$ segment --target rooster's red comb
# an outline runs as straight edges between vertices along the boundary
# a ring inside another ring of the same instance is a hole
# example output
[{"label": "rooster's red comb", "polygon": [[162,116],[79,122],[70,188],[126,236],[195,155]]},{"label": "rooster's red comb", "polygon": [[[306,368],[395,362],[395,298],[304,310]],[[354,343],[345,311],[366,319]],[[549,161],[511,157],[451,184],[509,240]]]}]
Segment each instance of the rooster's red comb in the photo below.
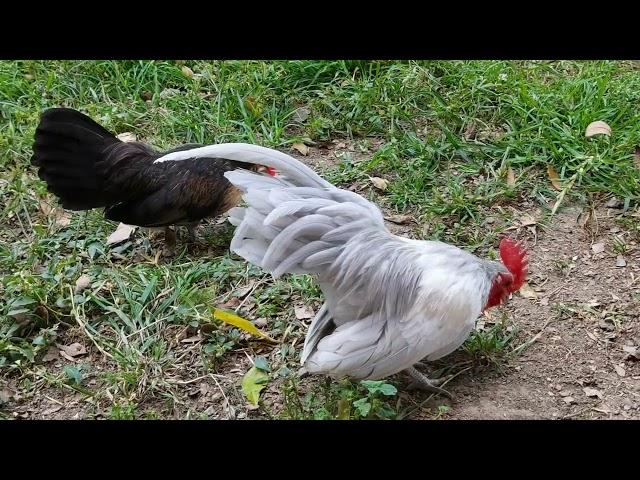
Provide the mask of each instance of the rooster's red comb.
[{"label": "rooster's red comb", "polygon": [[502,262],[513,276],[514,280],[512,287],[513,291],[517,291],[525,282],[528,270],[528,258],[527,253],[521,244],[509,238],[505,237],[501,242],[499,248]]}]

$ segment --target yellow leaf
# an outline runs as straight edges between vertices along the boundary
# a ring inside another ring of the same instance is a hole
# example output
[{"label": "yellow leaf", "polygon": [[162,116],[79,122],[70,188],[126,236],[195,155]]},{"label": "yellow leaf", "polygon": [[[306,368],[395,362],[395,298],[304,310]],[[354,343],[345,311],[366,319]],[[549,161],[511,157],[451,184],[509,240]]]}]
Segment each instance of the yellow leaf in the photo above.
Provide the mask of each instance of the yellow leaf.
[{"label": "yellow leaf", "polygon": [[557,190],[562,190],[563,188],[560,182],[559,175],[551,165],[548,165],[547,168],[549,178],[553,187]]},{"label": "yellow leaf", "polygon": [[217,319],[234,326],[253,335],[264,338],[272,342],[276,343],[278,342],[267,335],[257,328],[249,321],[232,313],[215,308],[213,311],[213,316]]},{"label": "yellow leaf", "polygon": [[242,390],[249,402],[254,405],[258,405],[259,398],[261,390],[264,389],[269,379],[268,374],[254,366],[244,375],[242,382]]},{"label": "yellow leaf", "polygon": [[507,171],[507,185],[510,186],[514,186],[515,184],[515,174],[512,168],[510,166]]},{"label": "yellow leaf", "polygon": [[305,156],[307,156],[309,152],[309,147],[303,143],[302,143],[296,142],[298,143],[293,143],[292,147],[300,153]]}]

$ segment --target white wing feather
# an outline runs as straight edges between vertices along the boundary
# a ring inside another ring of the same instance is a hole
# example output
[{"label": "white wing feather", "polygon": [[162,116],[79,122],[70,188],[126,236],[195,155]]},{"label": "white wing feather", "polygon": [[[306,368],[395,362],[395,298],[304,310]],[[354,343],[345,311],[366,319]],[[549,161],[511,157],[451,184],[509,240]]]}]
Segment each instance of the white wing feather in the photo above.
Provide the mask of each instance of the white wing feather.
[{"label": "white wing feather", "polygon": [[490,277],[476,257],[455,247],[437,242],[419,242],[394,236],[385,228],[382,214],[376,206],[355,193],[336,188],[300,162],[282,152],[247,144],[221,144],[169,154],[156,161],[178,161],[189,158],[216,157],[273,167],[278,170],[277,178],[242,170],[224,173],[228,180],[243,192],[247,208],[235,208],[230,211],[230,222],[237,227],[230,249],[245,259],[269,271],[276,277],[289,273],[316,274],[326,300],[311,324],[302,354],[302,361],[310,372],[364,379],[378,379],[399,372],[425,357],[434,359],[456,349],[466,338],[486,299]]}]

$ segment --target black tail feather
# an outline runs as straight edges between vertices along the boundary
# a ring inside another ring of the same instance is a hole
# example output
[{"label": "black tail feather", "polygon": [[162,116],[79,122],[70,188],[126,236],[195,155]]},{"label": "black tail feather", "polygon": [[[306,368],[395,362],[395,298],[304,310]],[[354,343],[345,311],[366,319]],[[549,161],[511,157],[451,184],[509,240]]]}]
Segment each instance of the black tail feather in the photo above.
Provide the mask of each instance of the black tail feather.
[{"label": "black tail feather", "polygon": [[38,176],[47,183],[49,191],[59,197],[63,207],[73,210],[84,210],[106,206],[108,201],[105,195],[104,182],[104,169],[96,165],[103,160],[110,147],[121,142],[114,135],[85,115],[75,110],[66,108],[54,108],[44,112],[36,130],[31,165],[39,167]]}]

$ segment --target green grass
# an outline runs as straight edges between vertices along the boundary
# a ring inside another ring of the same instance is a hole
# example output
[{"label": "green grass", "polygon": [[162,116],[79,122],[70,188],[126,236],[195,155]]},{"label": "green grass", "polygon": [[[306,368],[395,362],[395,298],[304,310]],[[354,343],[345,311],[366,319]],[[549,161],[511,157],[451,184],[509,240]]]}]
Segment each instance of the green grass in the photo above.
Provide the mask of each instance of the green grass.
[{"label": "green grass", "polygon": [[[109,418],[195,417],[186,387],[179,379],[227,373],[229,360],[264,347],[238,330],[211,321],[208,307],[228,301],[239,290],[253,284],[251,298],[238,312],[252,319],[264,317],[271,335],[284,340],[272,369],[296,368],[304,327],[293,315],[294,302],[317,306],[322,296],[309,277],[299,276],[273,282],[257,269],[224,252],[230,231],[209,238],[218,248],[214,254],[193,255],[185,251],[169,262],[153,262],[156,245],[147,234],[112,250],[104,242],[115,226],[102,218],[101,212],[73,213],[69,226],[61,226],[39,209],[47,190],[29,167],[30,150],[40,111],[51,106],[76,107],[117,133],[130,132],[162,149],[188,142],[251,142],[284,149],[301,140],[311,145],[337,140],[353,141],[366,160],[356,163],[348,156],[323,174],[338,185],[357,184],[363,193],[391,211],[413,213],[425,228],[416,233],[426,238],[443,239],[489,255],[502,226],[516,218],[511,206],[541,207],[548,215],[560,195],[547,178],[548,165],[558,171],[565,193],[564,202],[602,194],[616,195],[634,209],[640,190],[640,171],[634,163],[634,147],[640,143],[640,71],[633,62],[504,62],[497,61],[377,62],[347,61],[319,62],[266,62],[2,61],[0,67],[0,289],[0,370],[23,384],[28,395],[52,385],[81,389],[94,410]],[[96,350],[95,364],[82,367],[80,386],[60,367],[44,374],[42,357],[51,346],[70,337]],[[496,330],[475,335],[467,345],[471,353],[496,359],[508,346],[506,332]],[[584,138],[585,127],[594,120],[604,120],[612,127],[612,137]],[[385,194],[373,193],[368,182],[370,175],[391,180]],[[75,294],[75,281],[84,274],[91,276],[91,286]],[[201,329],[203,339],[193,347],[181,340]],[[310,111],[307,120],[299,122],[294,114],[302,106]],[[508,168],[515,172],[515,185],[507,184]],[[383,141],[378,151],[370,148],[374,137]],[[620,241],[615,250],[623,254],[627,246]]]}]

